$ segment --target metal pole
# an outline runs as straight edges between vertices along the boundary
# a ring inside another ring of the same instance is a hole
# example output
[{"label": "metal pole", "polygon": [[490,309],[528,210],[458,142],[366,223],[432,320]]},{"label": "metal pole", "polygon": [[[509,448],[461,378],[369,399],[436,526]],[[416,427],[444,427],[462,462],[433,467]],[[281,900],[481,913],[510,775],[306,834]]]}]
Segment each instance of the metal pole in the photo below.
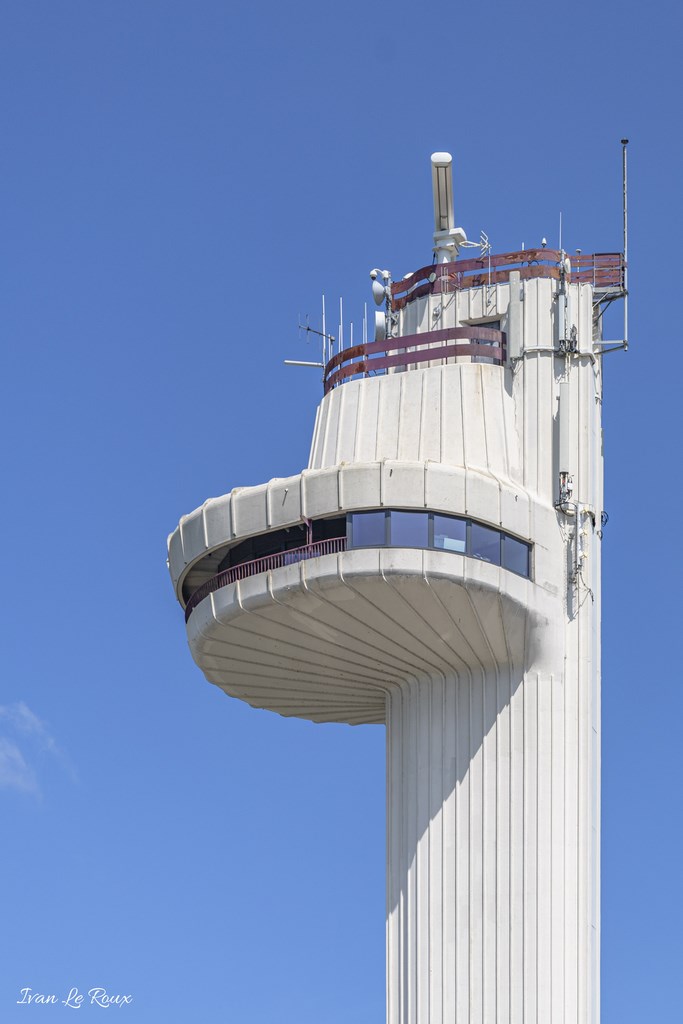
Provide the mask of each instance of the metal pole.
[{"label": "metal pole", "polygon": [[324,368],[324,364],[321,362],[304,361],[296,360],[284,360],[284,364],[290,366],[300,366],[309,367]]},{"label": "metal pole", "polygon": [[627,191],[627,151],[628,139],[622,139],[622,166],[623,188],[623,246],[624,266],[623,277],[624,299],[624,350],[628,350],[628,214]]}]

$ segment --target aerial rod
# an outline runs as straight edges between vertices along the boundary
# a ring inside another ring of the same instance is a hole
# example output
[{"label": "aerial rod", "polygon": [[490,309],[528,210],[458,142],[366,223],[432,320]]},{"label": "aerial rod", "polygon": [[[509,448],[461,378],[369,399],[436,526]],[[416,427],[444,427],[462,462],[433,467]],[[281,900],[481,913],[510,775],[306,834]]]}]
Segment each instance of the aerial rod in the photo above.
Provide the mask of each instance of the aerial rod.
[{"label": "aerial rod", "polygon": [[299,314],[299,319],[298,328],[308,333],[314,334],[322,339],[322,353],[320,362],[315,361],[293,360],[284,360],[284,364],[290,366],[311,367],[324,369],[329,359],[333,354],[333,349],[335,338],[333,335],[326,332],[326,318],[325,297],[323,294],[322,299],[322,331],[313,328],[307,323],[301,323]]},{"label": "aerial rod", "polygon": [[284,360],[284,365],[293,366],[299,366],[320,368],[324,368],[324,364],[321,362],[308,361],[294,360]]},{"label": "aerial rod", "polygon": [[304,324],[299,321],[298,326],[299,330],[314,334],[322,339],[322,362],[324,366],[333,354],[333,348],[336,339],[334,335],[327,333],[326,328],[326,316],[325,297],[323,294],[322,299],[322,330],[320,331],[311,327],[308,323]]},{"label": "aerial rod", "polygon": [[313,328],[308,325],[299,323],[298,325],[299,329],[311,333],[315,334],[332,342],[336,341],[333,335],[328,334],[323,331],[319,331]]},{"label": "aerial rod", "polygon": [[624,264],[623,277],[624,299],[624,333],[623,337],[624,347],[624,351],[628,350],[628,205],[627,182],[627,147],[629,140],[625,138],[621,139],[622,149],[622,174],[623,196],[623,250]]}]

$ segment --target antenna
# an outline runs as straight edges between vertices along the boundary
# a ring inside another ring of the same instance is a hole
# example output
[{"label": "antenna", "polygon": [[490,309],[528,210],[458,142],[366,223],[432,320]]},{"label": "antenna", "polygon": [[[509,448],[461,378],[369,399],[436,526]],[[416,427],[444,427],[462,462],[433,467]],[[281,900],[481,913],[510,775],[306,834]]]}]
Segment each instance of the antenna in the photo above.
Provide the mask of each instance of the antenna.
[{"label": "antenna", "polygon": [[452,157],[450,153],[438,152],[431,155],[434,210],[434,254],[437,262],[449,262],[456,258],[462,244],[468,240],[463,229],[454,225],[452,178]]},{"label": "antenna", "polygon": [[481,260],[485,259],[490,252],[491,248],[491,244],[488,235],[482,230],[480,233],[480,240],[477,242],[466,240],[461,243],[461,247],[479,248],[481,251]]},{"label": "antenna", "polygon": [[623,249],[624,263],[623,278],[624,300],[624,332],[623,336],[624,350],[628,351],[628,212],[627,189],[627,147],[629,139],[621,139],[622,149],[622,173],[623,195]]},{"label": "antenna", "polygon": [[452,154],[445,153],[435,153],[431,156],[434,212],[435,233],[448,232],[455,227],[454,218],[452,183]]},{"label": "antenna", "polygon": [[562,252],[562,211],[560,211],[559,218],[559,238],[558,249]]},{"label": "antenna", "polygon": [[328,344],[329,346],[329,356],[333,356],[334,336],[326,333],[325,298],[323,294],[322,299],[322,332],[312,328],[307,321],[305,325],[299,322],[298,327],[300,331],[302,330],[309,334],[313,334],[322,338],[322,362],[295,360],[284,360],[284,364],[290,366],[300,366],[321,368],[324,369],[328,361]]}]

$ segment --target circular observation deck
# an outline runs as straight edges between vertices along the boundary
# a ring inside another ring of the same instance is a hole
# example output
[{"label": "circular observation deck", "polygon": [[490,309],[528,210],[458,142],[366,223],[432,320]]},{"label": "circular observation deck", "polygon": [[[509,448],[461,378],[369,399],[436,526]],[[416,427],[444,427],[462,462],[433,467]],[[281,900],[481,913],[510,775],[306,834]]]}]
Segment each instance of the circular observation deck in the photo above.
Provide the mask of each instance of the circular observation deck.
[{"label": "circular observation deck", "polygon": [[385,722],[386,696],[397,686],[460,675],[473,680],[492,670],[504,677],[519,676],[535,628],[544,620],[545,594],[531,580],[499,566],[440,550],[396,548],[363,548],[315,556],[246,577],[213,590],[193,608],[187,622],[188,640],[195,660],[209,681],[254,707],[319,722],[366,724]]}]

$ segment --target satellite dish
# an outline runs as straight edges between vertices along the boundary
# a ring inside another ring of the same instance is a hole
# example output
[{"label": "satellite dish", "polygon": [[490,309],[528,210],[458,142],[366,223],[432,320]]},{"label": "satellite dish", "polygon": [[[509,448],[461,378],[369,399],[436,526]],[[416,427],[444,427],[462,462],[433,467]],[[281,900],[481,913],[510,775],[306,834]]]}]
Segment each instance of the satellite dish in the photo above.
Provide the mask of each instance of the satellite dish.
[{"label": "satellite dish", "polygon": [[386,316],[383,312],[375,311],[375,327],[374,340],[380,342],[386,340]]},{"label": "satellite dish", "polygon": [[379,280],[373,279],[372,284],[372,292],[375,303],[380,306],[384,303],[386,296],[385,287]]}]

